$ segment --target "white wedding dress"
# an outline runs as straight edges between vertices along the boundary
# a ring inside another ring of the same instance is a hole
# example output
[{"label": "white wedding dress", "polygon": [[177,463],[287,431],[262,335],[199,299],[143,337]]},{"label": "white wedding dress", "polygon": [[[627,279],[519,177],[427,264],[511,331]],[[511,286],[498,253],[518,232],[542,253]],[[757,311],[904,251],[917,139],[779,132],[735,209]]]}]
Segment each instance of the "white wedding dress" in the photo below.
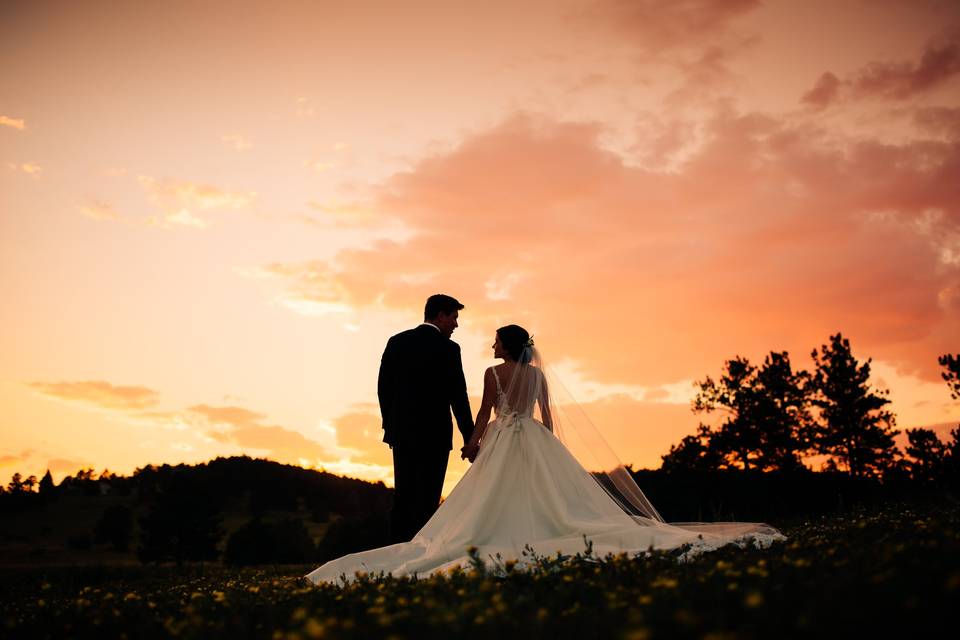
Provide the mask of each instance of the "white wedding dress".
[{"label": "white wedding dress", "polygon": [[346,555],[326,563],[304,576],[314,583],[350,581],[356,572],[423,576],[470,564],[469,547],[475,547],[480,558],[489,564],[499,555],[501,561],[516,560],[521,569],[531,557],[522,555],[526,545],[539,555],[573,555],[586,550],[584,536],[592,542],[593,555],[599,559],[610,553],[640,553],[652,549],[674,549],[688,543],[687,556],[732,542],[743,543],[752,539],[761,547],[785,537],[771,527],[758,523],[690,523],[672,526],[658,518],[628,514],[544,424],[533,417],[536,393],[528,394],[519,410],[509,406],[498,377],[496,415],[484,434],[475,461],[432,516],[411,541]]}]

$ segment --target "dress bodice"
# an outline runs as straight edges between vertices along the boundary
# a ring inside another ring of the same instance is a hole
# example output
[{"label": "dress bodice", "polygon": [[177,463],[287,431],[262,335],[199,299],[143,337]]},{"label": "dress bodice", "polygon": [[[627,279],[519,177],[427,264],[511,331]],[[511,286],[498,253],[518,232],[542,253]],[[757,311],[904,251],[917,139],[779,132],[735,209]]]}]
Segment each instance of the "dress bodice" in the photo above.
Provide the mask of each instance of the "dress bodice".
[{"label": "dress bodice", "polygon": [[503,389],[495,366],[491,368],[496,384],[496,388],[497,398],[495,406],[495,412],[498,417],[513,414],[523,417],[533,417],[533,409],[538,396],[539,384],[537,390],[532,393],[524,394],[528,397],[522,399],[522,407],[512,407]]}]

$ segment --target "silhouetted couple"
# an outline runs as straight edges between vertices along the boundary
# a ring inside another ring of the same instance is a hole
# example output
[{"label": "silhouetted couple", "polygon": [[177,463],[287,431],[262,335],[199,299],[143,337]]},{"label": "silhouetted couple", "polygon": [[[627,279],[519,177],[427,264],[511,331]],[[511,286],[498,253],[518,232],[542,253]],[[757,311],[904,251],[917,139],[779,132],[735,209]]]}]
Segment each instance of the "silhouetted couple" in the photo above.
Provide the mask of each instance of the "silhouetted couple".
[{"label": "silhouetted couple", "polygon": [[[334,558],[303,577],[314,583],[350,581],[356,572],[427,575],[472,563],[471,550],[485,562],[517,561],[519,570],[533,561],[526,548],[541,556],[582,553],[588,539],[597,558],[625,552],[643,553],[651,548],[668,549],[689,545],[684,555],[714,549],[737,539],[751,538],[762,546],[785,536],[763,523],[665,523],[603,438],[569,397],[557,404],[539,351],[527,330],[514,324],[497,328],[492,345],[494,358],[504,361],[485,370],[481,406],[472,422],[459,346],[450,340],[463,305],[450,296],[438,294],[427,299],[422,325],[390,337],[383,355],[377,384],[385,441],[392,448],[395,480],[394,505],[391,517],[391,545]],[[465,443],[460,456],[473,463],[438,508],[453,438],[452,410]]]}]

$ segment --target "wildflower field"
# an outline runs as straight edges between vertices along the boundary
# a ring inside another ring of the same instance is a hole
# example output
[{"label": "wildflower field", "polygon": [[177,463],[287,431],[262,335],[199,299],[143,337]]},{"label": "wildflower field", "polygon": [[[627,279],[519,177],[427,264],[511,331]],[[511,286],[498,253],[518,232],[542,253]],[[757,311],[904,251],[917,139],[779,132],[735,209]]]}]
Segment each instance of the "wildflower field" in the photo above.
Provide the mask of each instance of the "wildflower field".
[{"label": "wildflower field", "polygon": [[426,580],[365,577],[345,588],[312,586],[299,578],[313,566],[289,565],[236,570],[208,564],[201,567],[84,567],[4,570],[0,584],[0,638],[110,637],[363,638],[745,638],[886,636],[896,632],[920,637],[953,627],[960,598],[960,505],[950,497],[919,502],[858,509],[791,524],[775,522],[790,538],[765,549],[729,547],[680,563],[672,553],[611,557],[538,558],[538,568],[498,575],[477,566]]}]

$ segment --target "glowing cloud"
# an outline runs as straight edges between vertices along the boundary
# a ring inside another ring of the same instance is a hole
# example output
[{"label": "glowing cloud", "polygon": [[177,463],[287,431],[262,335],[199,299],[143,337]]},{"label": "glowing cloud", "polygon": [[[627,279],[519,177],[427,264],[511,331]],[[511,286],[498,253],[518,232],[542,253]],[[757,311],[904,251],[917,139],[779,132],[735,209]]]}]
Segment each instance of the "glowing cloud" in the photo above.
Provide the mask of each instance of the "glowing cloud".
[{"label": "glowing cloud", "polygon": [[24,130],[26,127],[25,121],[21,119],[12,118],[4,115],[0,115],[0,126],[4,126],[12,128],[19,130]]},{"label": "glowing cloud", "polygon": [[159,396],[157,392],[151,389],[139,386],[117,386],[105,381],[82,381],[78,382],[33,382],[25,383],[30,387],[47,396],[59,399],[79,402],[106,409],[114,409],[129,410],[140,409],[157,404]]},{"label": "glowing cloud", "polygon": [[24,163],[7,163],[8,168],[12,170],[24,173],[36,177],[41,173],[43,169],[39,164],[32,162],[28,162]]},{"label": "glowing cloud", "polygon": [[208,226],[207,221],[198,217],[194,212],[218,209],[241,209],[249,205],[257,195],[254,191],[240,192],[226,191],[212,185],[164,180],[141,175],[137,178],[140,185],[148,195],[152,203],[164,211],[163,217],[152,216],[148,220],[148,224],[161,227],[182,226],[197,228],[204,228]]}]

